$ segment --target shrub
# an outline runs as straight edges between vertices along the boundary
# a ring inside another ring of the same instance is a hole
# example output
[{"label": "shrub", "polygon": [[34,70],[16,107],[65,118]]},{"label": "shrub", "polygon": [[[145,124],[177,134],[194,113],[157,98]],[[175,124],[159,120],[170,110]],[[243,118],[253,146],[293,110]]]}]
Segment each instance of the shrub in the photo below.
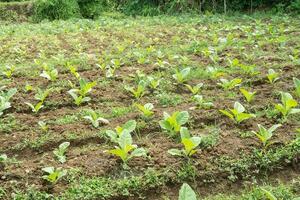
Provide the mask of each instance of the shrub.
[{"label": "shrub", "polygon": [[103,11],[108,10],[108,9],[113,7],[112,3],[111,3],[107,0],[78,0],[78,3],[80,8],[80,12],[83,17],[87,18],[91,18],[93,19],[99,16]]},{"label": "shrub", "polygon": [[80,15],[79,4],[78,6],[77,0],[36,0],[34,6],[34,15],[33,17],[34,21],[40,21],[44,19],[52,20],[61,19],[68,19],[74,17],[79,17]]},{"label": "shrub", "polygon": [[300,0],[296,0],[292,1],[292,2],[289,7],[289,8],[292,12],[299,13],[300,13]]}]

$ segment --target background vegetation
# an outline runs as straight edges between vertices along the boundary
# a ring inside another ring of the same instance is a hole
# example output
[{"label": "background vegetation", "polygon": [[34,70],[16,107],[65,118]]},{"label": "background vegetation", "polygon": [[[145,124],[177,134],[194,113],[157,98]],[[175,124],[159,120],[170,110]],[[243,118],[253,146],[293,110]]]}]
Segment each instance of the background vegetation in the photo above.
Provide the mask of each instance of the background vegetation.
[{"label": "background vegetation", "polygon": [[[93,19],[101,15],[101,13],[109,11],[117,11],[129,15],[136,15],[151,16],[163,14],[194,13],[198,14],[201,13],[230,13],[241,12],[252,13],[258,11],[266,11],[275,13],[282,12],[294,13],[299,14],[300,12],[300,0],[36,0],[32,1],[18,0],[0,0],[0,4],[20,3],[19,7],[25,7],[26,3],[35,5],[31,10],[34,11],[33,18],[34,21],[40,21],[46,19],[50,20],[61,19],[65,19],[79,17],[89,18]],[[11,11],[5,4],[5,10],[9,11],[9,12],[1,15],[10,15]],[[17,9],[21,11],[25,9]]]}]

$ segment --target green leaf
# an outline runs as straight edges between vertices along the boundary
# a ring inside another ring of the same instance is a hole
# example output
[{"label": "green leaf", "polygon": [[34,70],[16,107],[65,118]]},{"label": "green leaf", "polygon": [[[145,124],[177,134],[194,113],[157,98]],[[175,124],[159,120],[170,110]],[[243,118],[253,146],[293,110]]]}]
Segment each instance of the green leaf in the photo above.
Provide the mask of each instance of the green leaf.
[{"label": "green leaf", "polygon": [[146,156],[147,154],[146,150],[143,148],[136,148],[135,151],[134,149],[130,155],[132,157],[137,157]]},{"label": "green leaf", "polygon": [[189,117],[189,113],[187,111],[183,111],[177,114],[179,115],[176,116],[176,120],[179,125],[184,125],[187,121],[188,123]]},{"label": "green leaf", "polygon": [[195,192],[193,190],[188,184],[184,183],[181,187],[180,191],[179,192],[179,196],[178,200],[197,200],[197,198]]},{"label": "green leaf", "polygon": [[183,154],[181,150],[175,149],[172,149],[168,150],[168,153],[174,156],[183,156]]},{"label": "green leaf", "polygon": [[277,200],[277,199],[271,192],[266,190],[262,188],[260,188],[268,199],[269,200]]},{"label": "green leaf", "polygon": [[111,141],[117,143],[118,134],[115,132],[111,130],[108,130],[105,132],[108,137],[110,137]]},{"label": "green leaf", "polygon": [[186,138],[190,138],[190,134],[188,130],[189,129],[185,127],[181,127],[180,131],[181,139]]},{"label": "green leaf", "polygon": [[234,110],[238,111],[236,112],[239,113],[243,113],[245,110],[244,106],[239,103],[240,102],[235,102],[234,105]]},{"label": "green leaf", "polygon": [[136,127],[136,123],[137,124],[135,120],[129,120],[129,121],[125,123],[122,127],[122,129],[125,129],[130,133],[134,131]]},{"label": "green leaf", "polygon": [[231,119],[234,120],[234,116],[232,114],[225,110],[219,110],[221,113],[227,116]]},{"label": "green leaf", "polygon": [[117,156],[121,158],[124,163],[127,159],[127,155],[126,152],[125,152],[121,149],[119,148],[115,148],[117,149],[109,150],[109,154],[110,153]]}]

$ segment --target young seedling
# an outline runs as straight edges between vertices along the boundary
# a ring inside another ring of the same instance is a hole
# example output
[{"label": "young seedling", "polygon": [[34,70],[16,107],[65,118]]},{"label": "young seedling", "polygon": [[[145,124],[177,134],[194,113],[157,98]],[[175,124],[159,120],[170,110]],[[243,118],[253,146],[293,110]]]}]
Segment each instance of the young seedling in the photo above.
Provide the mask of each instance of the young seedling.
[{"label": "young seedling", "polygon": [[251,114],[245,113],[245,109],[243,105],[238,102],[236,102],[234,103],[234,107],[233,109],[229,109],[229,111],[225,110],[219,110],[221,113],[225,115],[231,119],[236,123],[238,124],[245,120],[249,119],[250,118],[257,117],[253,114]]},{"label": "young seedling", "polygon": [[168,150],[168,153],[172,154],[170,155],[178,156],[191,157],[196,151],[195,149],[198,147],[201,142],[201,138],[196,136],[192,137],[191,136],[187,128],[186,127],[182,127],[180,130],[181,141],[182,145],[183,143],[184,149],[181,150],[177,149],[172,149]]},{"label": "young seedling", "polygon": [[73,90],[69,90],[68,92],[71,96],[73,98],[74,102],[77,106],[81,105],[83,103],[88,102],[92,99],[89,97],[78,96],[76,92]]},{"label": "young seedling", "polygon": [[42,178],[47,181],[51,183],[52,184],[54,184],[60,179],[66,175],[67,175],[67,170],[64,170],[60,168],[55,169],[54,167],[45,167],[47,168],[43,168],[42,171],[44,171],[46,174],[47,175],[43,175]]},{"label": "young seedling", "polygon": [[5,167],[8,161],[8,158],[6,154],[0,154],[0,171],[4,169],[5,169]]},{"label": "young seedling", "polygon": [[116,68],[108,66],[106,68],[106,76],[105,74],[106,78],[111,78],[115,76]]},{"label": "young seedling", "polygon": [[0,89],[0,96],[2,97],[7,101],[8,101],[16,94],[17,90],[16,88],[12,88],[10,89],[6,92],[2,89],[5,89],[5,87],[1,88]]},{"label": "young seedling", "polygon": [[300,109],[295,108],[299,105],[298,104],[297,101],[293,99],[292,95],[286,92],[281,92],[281,104],[275,104],[275,109],[279,112],[280,112],[283,117],[284,120],[286,120],[289,115],[292,114],[300,113]]},{"label": "young seedling", "polygon": [[12,76],[15,70],[15,66],[6,66],[6,69],[3,70],[2,73],[6,78],[10,79]]},{"label": "young seedling", "polygon": [[264,147],[265,148],[271,144],[269,141],[273,135],[273,132],[278,128],[282,125],[281,124],[273,125],[271,128],[267,129],[261,125],[259,123],[258,126],[259,130],[258,132],[252,131],[262,143]]},{"label": "young seedling", "polygon": [[297,97],[300,97],[300,80],[296,78],[293,78],[293,80],[295,87],[295,93]]},{"label": "young seedling", "polygon": [[88,120],[92,123],[93,127],[98,128],[100,123],[99,122],[101,122],[101,123],[107,125],[105,124],[109,124],[109,121],[106,119],[102,117],[96,112],[93,110],[89,110],[86,116],[84,116],[84,119]]},{"label": "young seedling", "polygon": [[16,90],[18,89],[14,88],[7,91],[8,92],[0,91],[0,118],[3,114],[4,110],[5,110],[11,107],[11,103],[9,101],[15,94],[18,91]]},{"label": "young seedling", "polygon": [[39,88],[37,88],[37,92],[35,96],[34,96],[36,100],[39,100],[40,102],[44,102],[45,100],[49,95],[52,90],[52,88],[44,90],[43,90]]},{"label": "young seedling", "polygon": [[25,104],[29,106],[31,108],[32,112],[37,113],[41,110],[40,109],[44,107],[43,102],[39,102],[35,105],[31,104],[32,103],[25,102]]},{"label": "young seedling", "polygon": [[198,84],[194,86],[193,86],[186,84],[185,85],[188,89],[193,95],[197,95],[200,91],[200,90],[203,86],[203,83],[200,83]]},{"label": "young seedling", "polygon": [[69,63],[67,63],[67,66],[70,72],[75,78],[80,79],[80,75],[77,71],[77,67],[72,65]]},{"label": "young seedling", "polygon": [[49,128],[47,124],[45,123],[47,122],[42,121],[38,121],[38,124],[40,128],[43,132],[48,132]]},{"label": "young seedling", "polygon": [[145,118],[148,118],[150,117],[155,113],[152,111],[154,107],[153,105],[154,104],[148,103],[144,105],[139,104],[135,104],[135,105],[143,115]]},{"label": "young seedling", "polygon": [[69,146],[70,146],[70,142],[63,142],[63,143],[59,145],[60,146],[53,151],[53,152],[56,157],[60,163],[65,163],[66,161],[66,156],[65,154]]},{"label": "young seedling", "polygon": [[209,74],[210,78],[215,79],[217,78],[225,75],[226,74],[219,69],[215,67],[207,67],[206,73],[207,72]]},{"label": "young seedling", "polygon": [[247,89],[240,88],[240,92],[243,94],[247,101],[249,103],[253,101],[255,97],[256,92],[252,92],[245,90]]},{"label": "young seedling", "polygon": [[147,83],[145,81],[141,80],[138,84],[137,88],[135,89],[132,87],[127,86],[123,87],[126,88],[124,89],[130,92],[136,99],[138,99],[145,95]]},{"label": "young seedling", "polygon": [[176,69],[176,73],[171,76],[178,82],[176,83],[182,84],[186,82],[187,81],[190,74],[191,68],[187,68],[183,69],[181,71],[177,70]]},{"label": "young seedling", "polygon": [[81,78],[79,81],[79,87],[80,85],[79,89],[74,89],[72,90],[78,93],[79,93],[80,96],[84,97],[93,90],[91,89],[97,85],[97,82],[96,81],[90,82],[86,81],[85,79]]},{"label": "young seedling", "polygon": [[58,75],[58,70],[54,68],[50,68],[50,67],[46,65],[42,68],[44,68],[43,72],[40,75],[40,76],[45,78],[49,80],[50,81],[55,81],[57,79]]},{"label": "young seedling", "polygon": [[153,76],[148,76],[149,87],[153,90],[156,90],[160,84],[161,79],[152,77]]},{"label": "young seedling", "polygon": [[88,102],[92,99],[90,97],[86,97],[87,94],[91,92],[92,88],[97,85],[96,81],[92,82],[87,82],[86,80],[82,79],[79,80],[79,85],[80,85],[79,89],[72,89],[68,91],[68,92],[74,100],[75,104],[78,106],[82,104],[83,103]]},{"label": "young seedling", "polygon": [[211,102],[205,101],[202,95],[197,95],[193,96],[192,100],[193,98],[193,100],[196,104],[197,108],[202,108],[206,109],[212,107],[214,104]]},{"label": "young seedling", "polygon": [[33,89],[33,86],[27,83],[26,82],[25,88],[24,86],[25,92],[29,92],[33,91],[34,87]]},{"label": "young seedling", "polygon": [[118,141],[118,139],[123,132],[126,131],[130,133],[134,131],[136,127],[136,123],[137,124],[135,120],[130,120],[125,123],[125,124],[121,126],[117,126],[115,129],[115,131],[109,130],[106,131],[106,135],[110,138],[112,142],[117,143]]},{"label": "young seedling", "polygon": [[184,183],[181,187],[179,192],[179,196],[178,200],[197,200],[197,198],[196,194],[190,186],[186,183]]},{"label": "young seedling", "polygon": [[240,69],[244,72],[242,73],[249,74],[250,76],[254,76],[259,74],[260,72],[256,69],[255,65],[248,65],[240,64],[239,68],[240,66]]},{"label": "young seedling", "polygon": [[1,117],[3,115],[3,111],[11,107],[10,101],[9,103],[4,97],[0,96],[0,115]]},{"label": "young seedling", "polygon": [[167,131],[172,136],[176,135],[176,133],[179,133],[182,126],[183,125],[187,123],[189,119],[189,115],[187,111],[177,112],[179,111],[175,112],[171,115],[165,112],[163,113],[164,117],[164,119],[159,122],[161,128]]},{"label": "young seedling", "polygon": [[115,149],[111,150],[108,152],[119,157],[122,159],[125,168],[127,165],[128,160],[134,157],[146,156],[147,154],[146,150],[143,148],[138,148],[137,145],[134,145],[132,139],[131,134],[129,133],[130,132],[126,130],[124,131],[123,131],[118,139],[117,144],[118,142],[118,146],[115,146]]},{"label": "young seedling", "polygon": [[278,80],[279,80],[279,74],[272,69],[269,69],[268,71],[267,78],[269,82],[269,83],[273,84],[274,83]]},{"label": "young seedling", "polygon": [[220,83],[217,84],[222,87],[225,90],[230,90],[240,85],[242,81],[242,79],[236,78],[232,80],[228,81],[230,80],[225,79],[221,78],[223,79],[220,79]]}]

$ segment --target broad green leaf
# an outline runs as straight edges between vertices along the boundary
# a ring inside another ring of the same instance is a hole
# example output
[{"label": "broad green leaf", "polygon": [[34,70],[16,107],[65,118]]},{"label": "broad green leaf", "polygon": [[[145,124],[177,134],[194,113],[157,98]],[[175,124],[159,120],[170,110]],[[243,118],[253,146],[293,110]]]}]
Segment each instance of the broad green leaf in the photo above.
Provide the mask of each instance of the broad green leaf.
[{"label": "broad green leaf", "polygon": [[146,155],[146,150],[143,148],[135,148],[137,149],[133,150],[130,156],[133,157],[147,156]]},{"label": "broad green leaf", "polygon": [[174,156],[183,156],[182,151],[177,149],[170,149],[169,151],[168,149],[168,153]]},{"label": "broad green leaf", "polygon": [[179,125],[184,125],[187,121],[188,123],[189,117],[189,115],[187,111],[182,111],[181,113],[180,111],[176,117],[176,120]]},{"label": "broad green leaf", "polygon": [[243,113],[245,110],[244,106],[239,103],[240,102],[235,102],[234,105],[234,110],[235,110],[239,113]]},{"label": "broad green leaf", "polygon": [[180,191],[179,192],[179,196],[178,200],[197,200],[197,198],[195,192],[193,190],[188,184],[184,183],[181,187]]}]

